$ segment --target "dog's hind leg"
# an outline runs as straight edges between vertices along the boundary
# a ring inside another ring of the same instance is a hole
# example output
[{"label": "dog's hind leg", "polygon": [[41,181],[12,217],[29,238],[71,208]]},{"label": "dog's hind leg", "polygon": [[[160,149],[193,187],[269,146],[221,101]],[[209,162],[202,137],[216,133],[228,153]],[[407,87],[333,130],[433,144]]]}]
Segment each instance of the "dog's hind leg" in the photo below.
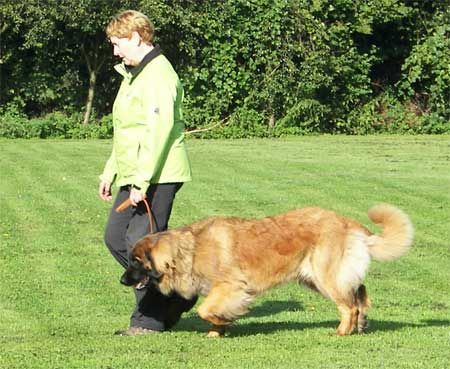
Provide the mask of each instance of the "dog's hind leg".
[{"label": "dog's hind leg", "polygon": [[335,290],[329,294],[330,298],[335,302],[341,315],[341,320],[337,330],[337,335],[342,336],[351,334],[357,326],[358,333],[362,333],[368,328],[367,313],[370,307],[370,301],[366,292],[365,286],[361,284],[356,291],[350,291],[344,292]]},{"label": "dog's hind leg", "polygon": [[351,334],[354,330],[357,324],[359,314],[358,307],[354,298],[349,298],[335,301],[337,304],[338,309],[341,315],[341,320],[336,333],[338,336],[342,336]]},{"label": "dog's hind leg", "polygon": [[367,313],[369,309],[371,304],[365,287],[362,283],[355,294],[358,306],[358,320],[357,324],[358,328],[358,333],[362,334],[367,330],[368,326]]},{"label": "dog's hind leg", "polygon": [[357,326],[358,333],[364,333],[368,326],[367,313],[370,307],[370,301],[367,295],[365,286],[361,284],[358,289],[354,292],[353,296],[338,298],[334,299],[341,314],[341,321],[337,330],[337,335],[341,336],[351,334]]},{"label": "dog's hind leg", "polygon": [[370,262],[370,257],[367,246],[367,235],[358,231],[348,233],[346,238],[343,250],[344,251],[335,273],[335,279],[327,289],[329,295],[336,304],[341,314],[341,321],[337,331],[337,335],[347,335],[352,333],[356,327],[363,327],[369,304],[362,281],[365,275]]},{"label": "dog's hind leg", "polygon": [[222,283],[214,286],[198,309],[198,313],[201,318],[211,323],[213,327],[208,333],[208,337],[215,337],[223,335],[227,327],[238,317],[244,314],[248,311],[248,307],[253,300],[255,296],[245,290],[244,286],[227,283]]}]

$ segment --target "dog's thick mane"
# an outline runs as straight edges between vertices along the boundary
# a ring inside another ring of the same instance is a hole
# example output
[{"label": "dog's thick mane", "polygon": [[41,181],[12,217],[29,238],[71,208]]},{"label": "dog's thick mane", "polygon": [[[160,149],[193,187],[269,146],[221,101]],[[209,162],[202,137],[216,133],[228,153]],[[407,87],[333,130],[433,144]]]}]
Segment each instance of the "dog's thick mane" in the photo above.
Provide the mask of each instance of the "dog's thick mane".
[{"label": "dog's thick mane", "polygon": [[173,261],[172,268],[167,272],[170,274],[163,285],[160,285],[161,290],[165,290],[168,292],[175,291],[185,298],[189,299],[196,295],[196,290],[195,275],[193,272],[195,240],[192,227],[190,225],[185,227],[164,232],[160,234],[158,242],[167,243],[171,257]]},{"label": "dog's thick mane", "polygon": [[195,262],[194,258],[195,254],[194,250],[196,246],[195,237],[204,230],[206,226],[215,221],[216,217],[211,217],[199,221],[187,226],[172,230],[167,231],[159,234],[159,240],[166,242],[170,245],[170,250],[174,261],[174,266],[170,273],[171,274],[167,280],[170,285],[166,287],[172,291],[176,291],[185,298],[189,299],[196,295],[200,287],[200,282],[193,268]]}]

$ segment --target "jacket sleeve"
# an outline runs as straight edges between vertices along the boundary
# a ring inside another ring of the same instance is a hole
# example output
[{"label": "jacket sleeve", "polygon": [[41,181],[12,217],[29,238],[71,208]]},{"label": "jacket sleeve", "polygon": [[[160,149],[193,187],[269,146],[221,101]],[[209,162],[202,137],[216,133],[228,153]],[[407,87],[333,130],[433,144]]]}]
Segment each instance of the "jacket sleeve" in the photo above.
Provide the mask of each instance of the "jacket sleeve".
[{"label": "jacket sleeve", "polygon": [[114,146],[113,147],[112,152],[108,160],[107,161],[102,174],[98,178],[102,181],[109,182],[111,185],[114,181],[117,173],[116,164],[116,162]]},{"label": "jacket sleeve", "polygon": [[171,145],[171,134],[174,124],[174,107],[177,96],[177,85],[172,81],[168,81],[164,78],[157,78],[149,85],[153,86],[144,92],[143,103],[146,114],[146,119],[144,133],[140,138],[138,154],[136,179],[134,184],[140,188],[145,192],[149,186],[152,180],[161,170]]}]

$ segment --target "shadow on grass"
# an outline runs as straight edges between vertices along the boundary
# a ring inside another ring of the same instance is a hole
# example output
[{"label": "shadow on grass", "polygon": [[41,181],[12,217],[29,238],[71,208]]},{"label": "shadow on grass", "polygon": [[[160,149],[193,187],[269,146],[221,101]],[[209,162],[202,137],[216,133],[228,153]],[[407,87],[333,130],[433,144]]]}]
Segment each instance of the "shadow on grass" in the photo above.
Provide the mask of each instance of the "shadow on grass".
[{"label": "shadow on grass", "polygon": [[302,304],[297,301],[291,301],[274,300],[270,301],[267,301],[259,305],[252,307],[249,313],[244,316],[251,317],[258,317],[265,316],[274,315],[280,312],[291,311],[303,311],[305,310]]},{"label": "shadow on grass", "polygon": [[[337,327],[338,323],[337,321],[308,322],[251,322],[247,323],[239,321],[231,326],[227,329],[228,334],[233,337],[247,336],[251,336],[260,334],[264,334],[268,335],[280,331],[301,331],[307,329],[326,328],[330,328],[330,334]],[[200,333],[207,333],[210,327],[208,323],[203,321],[197,317],[190,317],[186,318],[183,318],[177,326],[172,330],[177,331],[196,331]]]},{"label": "shadow on grass", "polygon": [[[278,331],[300,331],[308,329],[330,328],[330,335],[337,329],[339,322],[338,320],[311,322],[249,322],[239,321],[233,325],[227,330],[231,336],[250,336],[260,334],[271,334]],[[366,334],[370,334],[378,332],[394,331],[406,328],[445,327],[450,327],[450,320],[432,320],[434,319],[423,320],[419,323],[413,323],[383,320],[371,320],[369,315],[369,327]],[[301,303],[288,301],[270,301],[254,307],[250,312],[243,317],[267,317],[285,311],[303,311],[304,309]],[[176,331],[189,331],[208,332],[210,325],[195,315],[187,316],[183,317],[179,324],[173,329]]]},{"label": "shadow on grass", "polygon": [[[253,322],[249,323],[240,322],[233,325],[228,329],[230,336],[240,337],[241,336],[251,336],[261,334],[270,334],[281,331],[299,331],[311,329],[330,328],[330,334],[333,334],[339,323],[336,319],[335,321],[306,322],[265,322],[257,323]],[[390,321],[371,320],[369,323],[369,328],[365,334],[368,335],[378,332],[383,332],[400,330],[406,328],[444,327],[450,327],[450,320],[428,320],[421,323],[413,323]],[[210,326],[199,318],[193,317],[188,317],[173,329],[176,331],[188,331],[207,332]]]},{"label": "shadow on grass", "polygon": [[399,322],[383,320],[384,321],[378,320],[370,320],[369,316],[369,328],[367,333],[374,333],[377,331],[393,331],[405,328],[413,328],[436,327],[450,327],[450,320],[422,320],[421,323],[417,323]]},{"label": "shadow on grass", "polygon": [[442,327],[450,327],[450,320],[435,320],[430,319],[426,320],[422,320],[424,326],[428,326],[433,327],[431,326]]},{"label": "shadow on grass", "polygon": [[[329,332],[332,336],[340,323],[337,320],[333,321],[306,322],[278,322],[242,323],[230,327],[229,331],[231,336],[251,336],[259,334],[270,334],[281,331],[300,331],[312,329],[326,328],[330,330]],[[420,323],[414,323],[390,321],[385,321],[373,320],[369,322],[369,327],[365,334],[365,335],[376,334],[376,332],[383,332],[400,330],[406,328],[422,328],[432,326],[450,326],[450,321],[435,321]]]}]

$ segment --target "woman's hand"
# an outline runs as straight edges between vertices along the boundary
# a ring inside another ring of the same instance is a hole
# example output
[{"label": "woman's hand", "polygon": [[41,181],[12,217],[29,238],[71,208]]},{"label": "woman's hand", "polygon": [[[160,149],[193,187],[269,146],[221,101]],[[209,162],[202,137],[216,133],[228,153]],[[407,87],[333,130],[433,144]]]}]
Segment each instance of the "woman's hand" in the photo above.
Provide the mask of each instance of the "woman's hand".
[{"label": "woman's hand", "polygon": [[99,195],[102,200],[107,201],[111,201],[112,199],[111,187],[111,183],[105,181],[101,181],[99,185]]},{"label": "woman's hand", "polygon": [[132,205],[135,206],[145,198],[145,194],[139,190],[135,188],[131,188],[129,198]]}]

